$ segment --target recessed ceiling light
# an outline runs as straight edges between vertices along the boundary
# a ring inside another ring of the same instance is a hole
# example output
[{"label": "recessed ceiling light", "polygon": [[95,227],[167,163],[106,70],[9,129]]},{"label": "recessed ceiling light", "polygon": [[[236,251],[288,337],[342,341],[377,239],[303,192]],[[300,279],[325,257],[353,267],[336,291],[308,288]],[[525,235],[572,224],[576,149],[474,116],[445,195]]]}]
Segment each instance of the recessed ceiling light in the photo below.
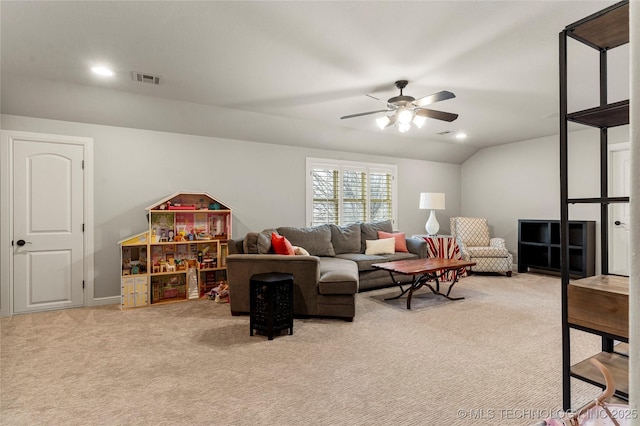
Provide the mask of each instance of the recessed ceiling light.
[{"label": "recessed ceiling light", "polygon": [[114,72],[110,69],[104,66],[95,66],[91,68],[91,71],[98,75],[102,76],[109,77],[114,75]]},{"label": "recessed ceiling light", "polygon": [[457,140],[463,140],[467,138],[467,134],[462,132],[457,132],[455,136]]}]

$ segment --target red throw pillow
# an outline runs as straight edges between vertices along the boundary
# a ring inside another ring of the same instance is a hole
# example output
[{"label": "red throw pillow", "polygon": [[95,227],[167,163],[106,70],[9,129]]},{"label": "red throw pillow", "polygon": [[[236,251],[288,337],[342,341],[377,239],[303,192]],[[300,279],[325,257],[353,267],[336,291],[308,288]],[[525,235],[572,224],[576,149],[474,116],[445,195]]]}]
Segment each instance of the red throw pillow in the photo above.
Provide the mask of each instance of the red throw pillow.
[{"label": "red throw pillow", "polygon": [[271,243],[273,247],[276,254],[285,255],[295,255],[295,253],[292,244],[283,236],[276,234],[274,231],[271,235]]},{"label": "red throw pillow", "polygon": [[378,231],[378,238],[382,239],[383,238],[395,238],[395,252],[409,252],[406,244],[406,237],[405,233],[390,233],[382,231]]}]

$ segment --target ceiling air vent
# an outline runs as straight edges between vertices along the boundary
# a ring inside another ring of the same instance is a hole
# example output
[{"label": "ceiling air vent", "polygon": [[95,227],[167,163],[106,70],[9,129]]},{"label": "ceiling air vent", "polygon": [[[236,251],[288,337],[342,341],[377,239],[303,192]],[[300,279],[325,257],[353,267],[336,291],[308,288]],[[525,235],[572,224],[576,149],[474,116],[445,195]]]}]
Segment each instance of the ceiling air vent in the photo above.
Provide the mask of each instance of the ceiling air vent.
[{"label": "ceiling air vent", "polygon": [[156,85],[160,85],[160,76],[132,71],[132,79],[135,81],[143,83],[148,83]]},{"label": "ceiling air vent", "polygon": [[453,133],[452,131],[447,130],[445,131],[443,131],[436,134],[440,135],[447,135]]}]

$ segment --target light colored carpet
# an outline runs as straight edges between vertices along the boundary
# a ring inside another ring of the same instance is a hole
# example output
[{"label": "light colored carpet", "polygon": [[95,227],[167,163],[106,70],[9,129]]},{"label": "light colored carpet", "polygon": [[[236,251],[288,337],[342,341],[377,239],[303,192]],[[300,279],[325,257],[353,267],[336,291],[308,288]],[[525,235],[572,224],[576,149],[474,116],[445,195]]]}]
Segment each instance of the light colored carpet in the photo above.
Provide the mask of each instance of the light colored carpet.
[{"label": "light colored carpet", "polygon": [[[530,425],[561,408],[561,330],[559,278],[528,273],[508,277],[475,275],[462,279],[451,295],[466,296],[466,300],[448,301],[421,290],[414,295],[411,312],[405,309],[406,298],[386,302],[381,299],[397,294],[397,287],[358,294],[355,320],[311,319],[295,320],[293,336],[282,335],[269,342],[265,336],[249,336],[248,316],[231,317],[228,305],[204,300],[123,311],[114,305],[24,315],[0,319],[0,423],[4,425],[50,424],[85,425],[211,424],[216,425],[477,425],[485,424]],[[576,361],[599,351],[600,340],[585,333],[572,332],[573,354]],[[579,406],[599,394],[599,389],[573,380],[574,406]]]}]

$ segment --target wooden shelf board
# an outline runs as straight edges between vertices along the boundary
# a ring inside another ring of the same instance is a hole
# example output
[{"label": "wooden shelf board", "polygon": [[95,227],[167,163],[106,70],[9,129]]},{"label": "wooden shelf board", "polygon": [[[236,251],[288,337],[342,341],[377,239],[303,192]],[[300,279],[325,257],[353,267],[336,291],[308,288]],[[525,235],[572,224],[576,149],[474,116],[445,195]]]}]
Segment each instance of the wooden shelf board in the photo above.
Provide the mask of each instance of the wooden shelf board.
[{"label": "wooden shelf board", "polygon": [[181,270],[183,271],[166,272],[162,272],[152,273],[149,275],[154,276],[159,276],[176,275],[180,274],[185,275],[187,274],[187,271]]},{"label": "wooden shelf board", "polygon": [[617,203],[626,203],[630,202],[629,197],[607,197],[603,198],[571,198],[566,201],[570,204],[582,203],[599,204],[606,203],[604,204]]},{"label": "wooden shelf board", "polygon": [[614,346],[614,353],[616,353],[625,356],[629,357],[629,347],[628,343],[619,343]]},{"label": "wooden shelf board", "polygon": [[629,124],[629,100],[625,100],[611,104],[610,104],[568,114],[566,115],[567,120],[589,126],[601,128],[608,127],[614,127]]},{"label": "wooden shelf board", "polygon": [[629,308],[628,304],[629,282],[628,277],[612,275],[599,275],[571,281],[567,289],[568,323],[598,332],[614,336],[618,336],[622,339],[629,339]]},{"label": "wooden shelf board", "polygon": [[592,47],[600,49],[611,49],[625,44],[629,42],[629,4],[625,2],[621,2],[596,14],[592,15],[566,27],[566,29],[572,37]]},{"label": "wooden shelf board", "polygon": [[628,396],[629,391],[628,376],[628,357],[614,353],[602,352],[591,357],[576,364],[571,367],[571,376],[599,386],[604,388],[605,384],[604,378],[596,366],[591,363],[590,359],[594,358],[602,363],[610,371],[615,382],[616,392],[623,395]]},{"label": "wooden shelf board", "polygon": [[629,292],[629,278],[624,276],[616,275],[597,275],[594,276],[572,281],[571,280],[570,285],[592,289],[609,293],[608,292],[626,295],[628,296]]},{"label": "wooden shelf board", "polygon": [[225,244],[226,244],[227,239],[226,235],[225,237],[215,237],[210,239],[204,240],[200,239],[200,240],[175,241],[167,242],[153,242],[149,244],[153,246],[160,245],[158,246],[169,245],[173,245],[196,244],[203,244],[215,242],[220,241]]},{"label": "wooden shelf board", "polygon": [[213,213],[211,214],[220,213],[229,213],[232,211],[227,209],[214,210],[204,209],[196,210],[192,210],[170,209],[172,210],[164,209],[152,209],[154,210],[149,210],[153,213]]},{"label": "wooden shelf board", "polygon": [[185,299],[166,299],[152,302],[151,305],[157,305],[174,303],[178,303],[185,302],[189,300],[188,298],[183,298]]}]

